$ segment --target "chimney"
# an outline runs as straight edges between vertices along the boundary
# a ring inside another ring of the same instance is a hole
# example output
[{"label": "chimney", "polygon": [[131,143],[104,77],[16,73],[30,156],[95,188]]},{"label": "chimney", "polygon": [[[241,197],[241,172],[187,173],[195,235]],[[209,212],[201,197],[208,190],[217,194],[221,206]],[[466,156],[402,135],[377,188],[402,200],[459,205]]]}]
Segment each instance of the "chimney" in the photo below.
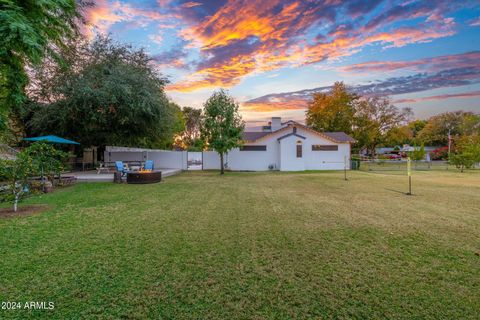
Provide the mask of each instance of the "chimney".
[{"label": "chimney", "polygon": [[281,129],[282,126],[281,121],[281,117],[272,117],[271,120],[271,131],[273,132],[277,130]]}]

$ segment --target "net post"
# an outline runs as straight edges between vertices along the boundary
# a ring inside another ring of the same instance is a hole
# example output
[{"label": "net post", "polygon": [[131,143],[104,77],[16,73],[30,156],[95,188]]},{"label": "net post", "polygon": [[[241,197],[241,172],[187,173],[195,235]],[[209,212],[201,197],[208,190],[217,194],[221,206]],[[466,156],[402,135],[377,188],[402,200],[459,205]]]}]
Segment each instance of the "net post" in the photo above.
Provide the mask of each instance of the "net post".
[{"label": "net post", "polygon": [[407,171],[409,187],[407,195],[412,195],[412,191],[411,176],[411,160],[409,156],[407,159]]}]

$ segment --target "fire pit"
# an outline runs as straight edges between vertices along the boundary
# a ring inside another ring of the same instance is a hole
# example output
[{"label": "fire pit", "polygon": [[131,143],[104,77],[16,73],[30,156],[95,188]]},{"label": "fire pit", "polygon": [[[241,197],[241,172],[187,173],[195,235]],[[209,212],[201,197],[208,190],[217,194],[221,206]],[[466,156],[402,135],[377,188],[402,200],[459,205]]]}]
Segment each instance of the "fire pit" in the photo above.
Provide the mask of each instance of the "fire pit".
[{"label": "fire pit", "polygon": [[134,172],[128,172],[127,175],[127,183],[132,184],[141,184],[156,183],[161,181],[162,173],[161,171],[138,171]]}]

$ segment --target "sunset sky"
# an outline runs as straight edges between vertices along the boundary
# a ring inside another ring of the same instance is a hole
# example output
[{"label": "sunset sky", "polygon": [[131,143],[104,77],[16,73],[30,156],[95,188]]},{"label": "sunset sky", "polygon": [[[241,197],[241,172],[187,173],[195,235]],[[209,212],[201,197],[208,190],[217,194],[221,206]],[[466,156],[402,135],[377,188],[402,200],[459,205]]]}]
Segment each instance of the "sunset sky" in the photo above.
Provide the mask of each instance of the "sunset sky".
[{"label": "sunset sky", "polygon": [[435,0],[425,1],[361,0],[287,1],[266,0],[256,1],[176,1],[164,0],[124,1],[96,0],[96,6],[84,13],[89,25],[84,32],[92,39],[96,33],[110,33],[114,39],[146,49],[163,74],[171,80],[167,90],[169,97],[182,106],[200,107],[216,88],[225,87],[240,103],[243,117],[252,125],[273,116],[281,116],[286,119],[303,120],[307,102],[313,92],[325,91],[336,81],[343,81],[355,91],[365,95],[389,95],[397,107],[412,107],[416,117],[423,118],[445,111],[462,109],[480,112],[480,0],[473,1]]}]

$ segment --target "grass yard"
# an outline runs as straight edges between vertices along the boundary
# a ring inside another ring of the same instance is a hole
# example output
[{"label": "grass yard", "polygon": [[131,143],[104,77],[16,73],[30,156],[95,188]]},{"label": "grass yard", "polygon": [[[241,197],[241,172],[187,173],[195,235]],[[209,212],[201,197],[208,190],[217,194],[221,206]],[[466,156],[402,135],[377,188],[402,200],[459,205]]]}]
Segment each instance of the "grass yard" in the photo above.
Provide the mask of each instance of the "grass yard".
[{"label": "grass yard", "polygon": [[187,172],[153,185],[121,185],[102,183],[80,184],[51,194],[29,199],[26,204],[50,204],[52,209],[37,215],[0,219],[0,301],[53,301],[55,310],[0,310],[0,318],[67,318],[140,319],[144,318],[209,319],[367,318],[478,319],[480,306],[480,172],[461,173],[452,170],[439,172],[415,172],[413,179],[414,196],[406,196],[407,177],[381,173],[349,172],[350,181],[344,181],[342,172],[282,173],[228,173],[223,177],[214,172]]}]

